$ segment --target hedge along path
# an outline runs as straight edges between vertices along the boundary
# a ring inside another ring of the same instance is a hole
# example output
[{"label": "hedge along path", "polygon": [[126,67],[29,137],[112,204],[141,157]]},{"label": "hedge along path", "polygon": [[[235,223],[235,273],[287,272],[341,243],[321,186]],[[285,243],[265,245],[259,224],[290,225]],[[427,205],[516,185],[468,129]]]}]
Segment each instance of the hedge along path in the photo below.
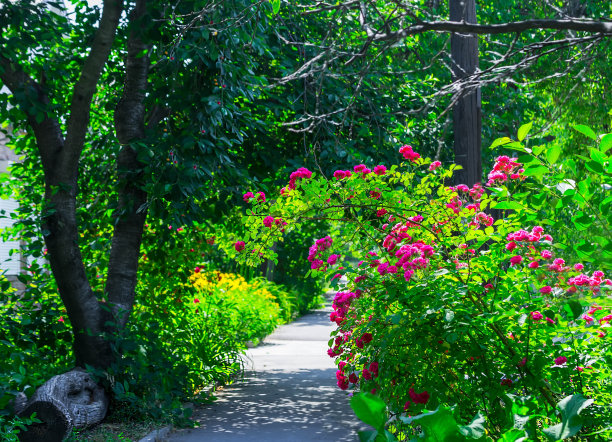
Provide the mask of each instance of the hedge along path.
[{"label": "hedge along path", "polygon": [[326,354],[327,344],[334,326],[328,319],[332,308],[328,307],[314,311],[287,325],[281,326],[259,346],[248,351],[246,357],[246,371],[244,380],[219,392],[217,401],[210,405],[196,408],[193,418],[199,423],[200,427],[188,430],[178,430],[168,438],[172,442],[218,441],[222,442],[243,441],[358,441],[356,430],[364,428],[350,408],[347,394],[336,387],[336,368],[332,359]]}]

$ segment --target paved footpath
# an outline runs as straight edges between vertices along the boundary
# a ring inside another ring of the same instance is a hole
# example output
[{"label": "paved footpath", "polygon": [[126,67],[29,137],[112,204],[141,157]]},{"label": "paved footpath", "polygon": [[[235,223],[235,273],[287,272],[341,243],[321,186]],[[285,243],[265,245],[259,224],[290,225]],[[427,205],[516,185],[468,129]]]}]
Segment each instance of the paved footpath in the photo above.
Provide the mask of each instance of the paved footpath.
[{"label": "paved footpath", "polygon": [[210,405],[201,407],[194,411],[194,418],[201,425],[195,429],[175,431],[167,439],[172,442],[218,441],[222,442],[239,441],[267,442],[278,441],[296,442],[309,441],[357,441],[356,430],[363,428],[350,408],[347,395],[337,388],[333,360],[326,355],[327,342],[334,325],[328,321],[330,309],[326,308],[306,315],[292,323],[280,327],[259,346],[247,352],[245,379],[217,393],[218,400]]}]

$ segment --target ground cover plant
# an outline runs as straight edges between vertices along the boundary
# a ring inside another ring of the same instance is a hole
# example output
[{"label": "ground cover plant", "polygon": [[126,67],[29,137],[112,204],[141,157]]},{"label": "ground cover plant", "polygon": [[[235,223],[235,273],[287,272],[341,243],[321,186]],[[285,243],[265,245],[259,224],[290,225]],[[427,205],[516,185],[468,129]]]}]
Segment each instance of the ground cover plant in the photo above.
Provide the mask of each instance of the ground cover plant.
[{"label": "ground cover plant", "polygon": [[254,264],[276,256],[270,246],[297,225],[313,219],[325,219],[332,227],[330,234],[314,241],[304,262],[310,274],[327,276],[338,288],[330,319],[337,324],[328,353],[337,362],[337,387],[353,391],[352,405],[357,415],[376,430],[361,434],[362,440],[560,440],[577,436],[605,440],[612,426],[612,352],[610,335],[612,282],[609,278],[610,241],[612,165],[610,161],[611,135],[598,136],[584,125],[574,127],[590,140],[589,157],[568,155],[560,159],[561,147],[555,144],[530,146],[526,139],[532,124],[521,126],[516,140],[498,139],[491,147],[521,153],[517,156],[498,155],[484,185],[451,185],[454,166],[424,158],[408,144],[398,150],[403,160],[399,165],[361,164],[326,177],[300,167],[275,199],[250,191],[243,196],[250,205],[243,220],[251,232],[234,243],[242,262]]}]

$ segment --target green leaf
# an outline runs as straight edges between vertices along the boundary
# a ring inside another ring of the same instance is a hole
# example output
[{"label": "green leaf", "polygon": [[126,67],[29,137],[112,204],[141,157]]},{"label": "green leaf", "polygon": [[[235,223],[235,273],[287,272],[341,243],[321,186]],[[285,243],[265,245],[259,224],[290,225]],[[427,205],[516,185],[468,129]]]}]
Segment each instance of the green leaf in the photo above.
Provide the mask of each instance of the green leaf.
[{"label": "green leaf", "polygon": [[588,126],[579,124],[580,125],[574,125],[573,128],[574,129],[579,132],[595,141],[597,138],[597,136],[593,130],[589,127]]},{"label": "green leaf", "polygon": [[523,174],[523,175],[528,176],[533,176],[539,178],[540,178],[545,174],[549,172],[549,170],[547,167],[540,165],[534,165],[532,166],[528,166]]},{"label": "green leaf", "polygon": [[489,149],[493,149],[496,147],[504,145],[513,142],[511,141],[513,140],[508,137],[503,137],[495,140],[493,142],[489,148]]},{"label": "green leaf", "polygon": [[586,399],[580,394],[577,394],[568,396],[559,402],[558,407],[561,411],[562,422],[558,424],[543,430],[544,434],[551,440],[562,440],[573,436],[579,432],[583,424],[583,419],[579,416],[582,410],[591,405],[595,401],[592,399]]},{"label": "green leaf", "polygon": [[549,163],[552,164],[556,163],[561,153],[562,149],[560,145],[552,145],[546,152],[546,158]]},{"label": "green leaf", "polygon": [[590,226],[592,225],[594,220],[588,215],[580,211],[578,211],[576,216],[572,218],[572,222],[576,228],[577,230],[581,231],[586,229]]},{"label": "green leaf", "polygon": [[273,12],[275,15],[279,13],[280,9],[280,0],[272,0]]},{"label": "green leaf", "polygon": [[544,151],[545,147],[544,145],[539,145],[541,146],[534,146],[532,150],[534,155],[537,156],[541,154]]},{"label": "green leaf", "polygon": [[470,424],[466,426],[461,426],[459,430],[462,435],[470,439],[480,439],[485,437],[485,418],[478,412]]},{"label": "green leaf", "polygon": [[518,142],[513,142],[506,144],[504,147],[509,149],[516,150],[521,152],[525,152],[529,150],[526,150],[522,143]]},{"label": "green leaf", "polygon": [[491,205],[492,210],[493,209],[505,209],[516,210],[520,210],[524,208],[521,204],[515,201],[500,201],[502,202],[495,203]]},{"label": "green leaf", "polygon": [[360,442],[375,442],[378,432],[374,430],[371,430],[367,431],[358,431],[358,435],[359,439]]},{"label": "green leaf", "polygon": [[603,165],[607,159],[605,155],[597,149],[591,148],[590,151],[590,157],[595,161]]},{"label": "green leaf", "polygon": [[563,308],[568,315],[571,320],[575,320],[579,318],[582,314],[583,310],[583,308],[580,302],[576,300],[571,300],[564,304]]},{"label": "green leaf", "polygon": [[519,141],[523,141],[529,132],[532,127],[533,123],[534,122],[530,122],[528,123],[523,125],[519,128],[517,133],[517,137]]},{"label": "green leaf", "polygon": [[358,393],[353,396],[350,401],[350,405],[358,418],[365,423],[375,428],[378,432],[382,433],[387,419],[386,414],[386,405],[384,401],[375,395],[368,393]]},{"label": "green leaf", "polygon": [[601,152],[606,153],[612,146],[612,134],[607,134],[602,137],[599,148]]},{"label": "green leaf", "polygon": [[501,438],[497,439],[497,442],[514,442],[522,438],[526,438],[526,434],[524,430],[514,429],[513,429],[504,433]]},{"label": "green leaf", "polygon": [[412,417],[399,417],[403,422],[410,425],[412,424],[419,425],[422,430],[424,439],[428,441],[445,442],[459,441],[464,440],[459,431],[459,427],[450,409],[442,405],[438,409]]},{"label": "green leaf", "polygon": [[595,161],[589,161],[584,165],[590,170],[598,174],[602,174],[604,171],[603,166],[599,163]]}]

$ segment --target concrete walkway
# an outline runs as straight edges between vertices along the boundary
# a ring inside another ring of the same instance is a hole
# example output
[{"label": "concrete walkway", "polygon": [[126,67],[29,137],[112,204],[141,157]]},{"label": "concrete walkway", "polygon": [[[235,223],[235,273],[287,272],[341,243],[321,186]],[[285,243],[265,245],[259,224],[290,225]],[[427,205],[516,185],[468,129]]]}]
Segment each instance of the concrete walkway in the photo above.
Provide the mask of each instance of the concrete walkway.
[{"label": "concrete walkway", "polygon": [[330,309],[326,308],[309,314],[288,325],[281,326],[259,346],[248,351],[246,358],[246,372],[244,381],[239,382],[218,393],[218,399],[215,403],[195,410],[194,418],[200,425],[197,429],[175,431],[168,440],[172,442],[218,441],[222,442],[239,441],[288,441],[357,441],[356,430],[364,427],[357,419],[349,406],[347,394],[337,388],[333,360],[326,355],[327,345],[334,324],[328,321]]}]

